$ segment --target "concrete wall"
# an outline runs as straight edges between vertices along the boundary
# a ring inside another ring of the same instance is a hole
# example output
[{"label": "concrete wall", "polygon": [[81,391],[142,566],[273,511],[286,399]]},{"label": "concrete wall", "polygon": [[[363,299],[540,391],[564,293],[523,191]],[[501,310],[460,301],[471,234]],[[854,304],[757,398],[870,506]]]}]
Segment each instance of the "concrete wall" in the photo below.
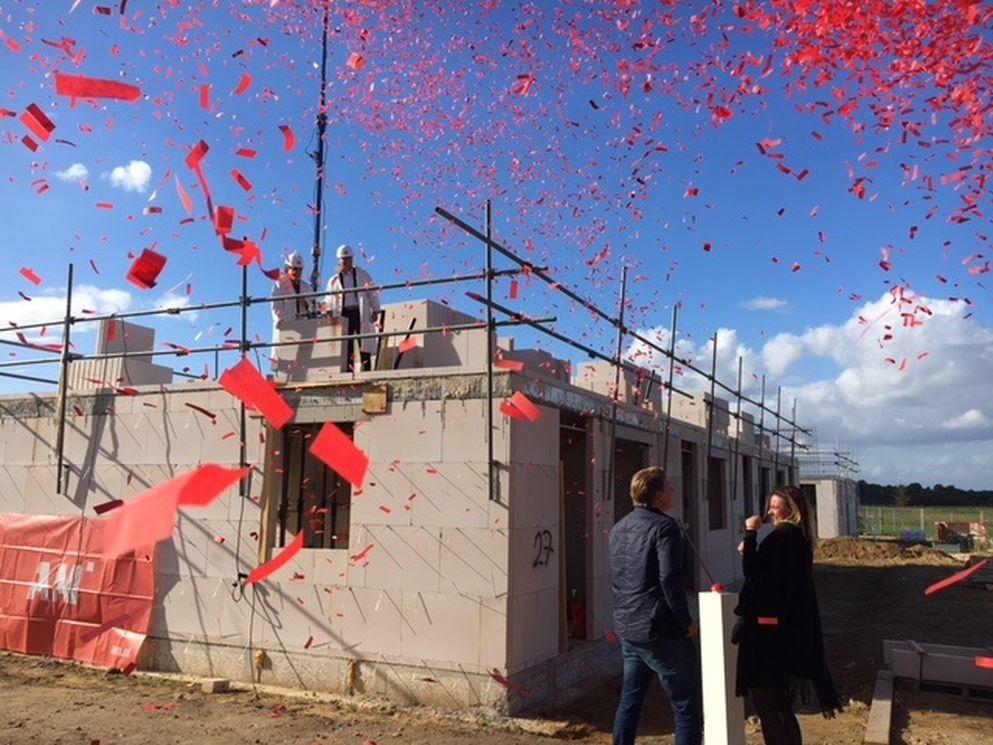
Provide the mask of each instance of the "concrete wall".
[{"label": "concrete wall", "polygon": [[853,480],[831,477],[804,479],[802,484],[813,486],[816,497],[818,538],[830,538],[858,535],[858,514],[859,502],[857,485]]}]

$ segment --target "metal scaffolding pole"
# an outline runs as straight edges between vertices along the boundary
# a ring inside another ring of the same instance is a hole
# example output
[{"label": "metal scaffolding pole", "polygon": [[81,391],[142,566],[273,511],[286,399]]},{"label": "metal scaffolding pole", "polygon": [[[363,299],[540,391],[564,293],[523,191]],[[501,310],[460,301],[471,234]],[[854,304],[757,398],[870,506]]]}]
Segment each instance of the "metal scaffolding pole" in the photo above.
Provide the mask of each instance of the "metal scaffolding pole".
[{"label": "metal scaffolding pole", "polygon": [[623,266],[622,271],[619,306],[619,317],[620,321],[617,327],[614,385],[611,408],[611,426],[610,431],[607,482],[604,486],[604,499],[614,500],[614,476],[616,453],[616,435],[617,415],[624,335],[624,317],[626,298],[627,267]]},{"label": "metal scaffolding pole", "polygon": [[716,407],[715,394],[717,350],[718,338],[716,331],[712,338],[713,347],[711,373],[709,377],[711,385],[707,419],[707,436],[706,457],[703,468],[704,480],[703,497],[708,503],[708,523],[710,520],[709,512],[710,502],[709,498],[710,480],[710,459],[712,454],[714,421],[714,416]]},{"label": "metal scaffolding pole", "polygon": [[[796,429],[794,425],[791,430],[791,448],[789,469],[792,469],[795,458],[796,444]],[[793,422],[796,422],[797,403],[797,399],[794,397],[791,417]]]},{"label": "metal scaffolding pole", "polygon": [[[743,431],[741,413],[742,402],[741,399],[741,393],[743,372],[743,359],[740,355],[738,359],[737,384],[737,430],[734,439],[734,449],[732,457],[731,500],[732,504],[737,500],[737,487],[738,467],[740,448],[740,441]],[[744,478],[749,478],[751,474],[744,474]]]},{"label": "metal scaffolding pole", "polygon": [[666,416],[664,432],[662,460],[662,468],[668,471],[668,457],[672,412],[672,401],[675,360],[675,351],[679,302],[673,304],[670,333],[668,358],[669,364],[669,369],[667,391]]},{"label": "metal scaffolding pole", "polygon": [[486,252],[485,256],[487,321],[486,326],[486,347],[487,351],[486,370],[487,400],[486,407],[488,496],[489,500],[499,500],[499,492],[495,487],[494,480],[497,472],[494,462],[493,403],[494,378],[493,363],[495,341],[494,337],[496,328],[492,302],[493,290],[492,219],[492,209],[491,200],[487,199],[485,215],[486,227]]},{"label": "metal scaffolding pole", "polygon": [[67,484],[67,480],[64,475],[64,447],[65,441],[68,376],[71,357],[70,353],[72,316],[71,310],[74,266],[69,262],[67,277],[66,310],[63,325],[62,347],[60,359],[60,372],[57,405],[57,432],[55,449],[57,462],[56,487],[56,493],[61,495]]},{"label": "metal scaffolding pole", "polygon": [[[780,385],[777,388],[777,401],[775,415],[776,419],[775,440],[773,451],[774,481],[778,481],[778,458],[780,443],[780,430],[781,420],[780,416],[781,402],[781,395],[782,389]],[[779,485],[774,482],[774,487]]]}]

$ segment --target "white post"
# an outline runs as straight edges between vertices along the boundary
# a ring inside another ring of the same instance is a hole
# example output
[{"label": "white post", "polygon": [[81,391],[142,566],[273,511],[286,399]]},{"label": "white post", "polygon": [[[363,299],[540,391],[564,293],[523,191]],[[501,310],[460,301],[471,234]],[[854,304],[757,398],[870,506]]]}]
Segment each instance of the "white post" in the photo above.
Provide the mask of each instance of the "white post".
[{"label": "white post", "polygon": [[732,611],[737,604],[738,595],[733,593],[699,592],[701,657],[704,718],[704,745],[745,745],[744,710],[744,700],[735,696],[737,646],[729,641],[736,617]]}]

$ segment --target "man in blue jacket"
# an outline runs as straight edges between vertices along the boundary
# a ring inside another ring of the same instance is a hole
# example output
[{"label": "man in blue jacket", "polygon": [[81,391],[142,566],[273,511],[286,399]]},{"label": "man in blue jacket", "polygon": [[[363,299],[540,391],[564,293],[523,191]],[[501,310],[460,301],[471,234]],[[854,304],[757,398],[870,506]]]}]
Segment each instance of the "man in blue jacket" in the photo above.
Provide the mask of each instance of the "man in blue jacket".
[{"label": "man in blue jacket", "polygon": [[613,527],[609,540],[611,572],[614,597],[613,629],[619,638],[623,657],[623,690],[614,723],[613,738],[615,745],[634,744],[644,700],[653,673],[657,675],[670,700],[674,715],[676,745],[701,745],[703,724],[699,657],[693,639],[698,636],[698,625],[691,620],[683,583],[683,542],[678,521],[664,513],[673,507],[675,492],[661,468],[654,467],[640,470],[632,477],[630,491],[634,509]]}]

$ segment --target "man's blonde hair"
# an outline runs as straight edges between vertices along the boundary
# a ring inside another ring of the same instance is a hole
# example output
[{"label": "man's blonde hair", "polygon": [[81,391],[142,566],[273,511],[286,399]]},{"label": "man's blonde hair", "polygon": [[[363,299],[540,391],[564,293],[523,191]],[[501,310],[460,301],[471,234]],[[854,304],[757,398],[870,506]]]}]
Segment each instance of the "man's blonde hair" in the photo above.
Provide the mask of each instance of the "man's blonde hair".
[{"label": "man's blonde hair", "polygon": [[646,506],[651,502],[654,494],[665,489],[667,481],[664,469],[656,466],[642,469],[635,473],[631,480],[630,487],[630,495],[633,505]]}]

